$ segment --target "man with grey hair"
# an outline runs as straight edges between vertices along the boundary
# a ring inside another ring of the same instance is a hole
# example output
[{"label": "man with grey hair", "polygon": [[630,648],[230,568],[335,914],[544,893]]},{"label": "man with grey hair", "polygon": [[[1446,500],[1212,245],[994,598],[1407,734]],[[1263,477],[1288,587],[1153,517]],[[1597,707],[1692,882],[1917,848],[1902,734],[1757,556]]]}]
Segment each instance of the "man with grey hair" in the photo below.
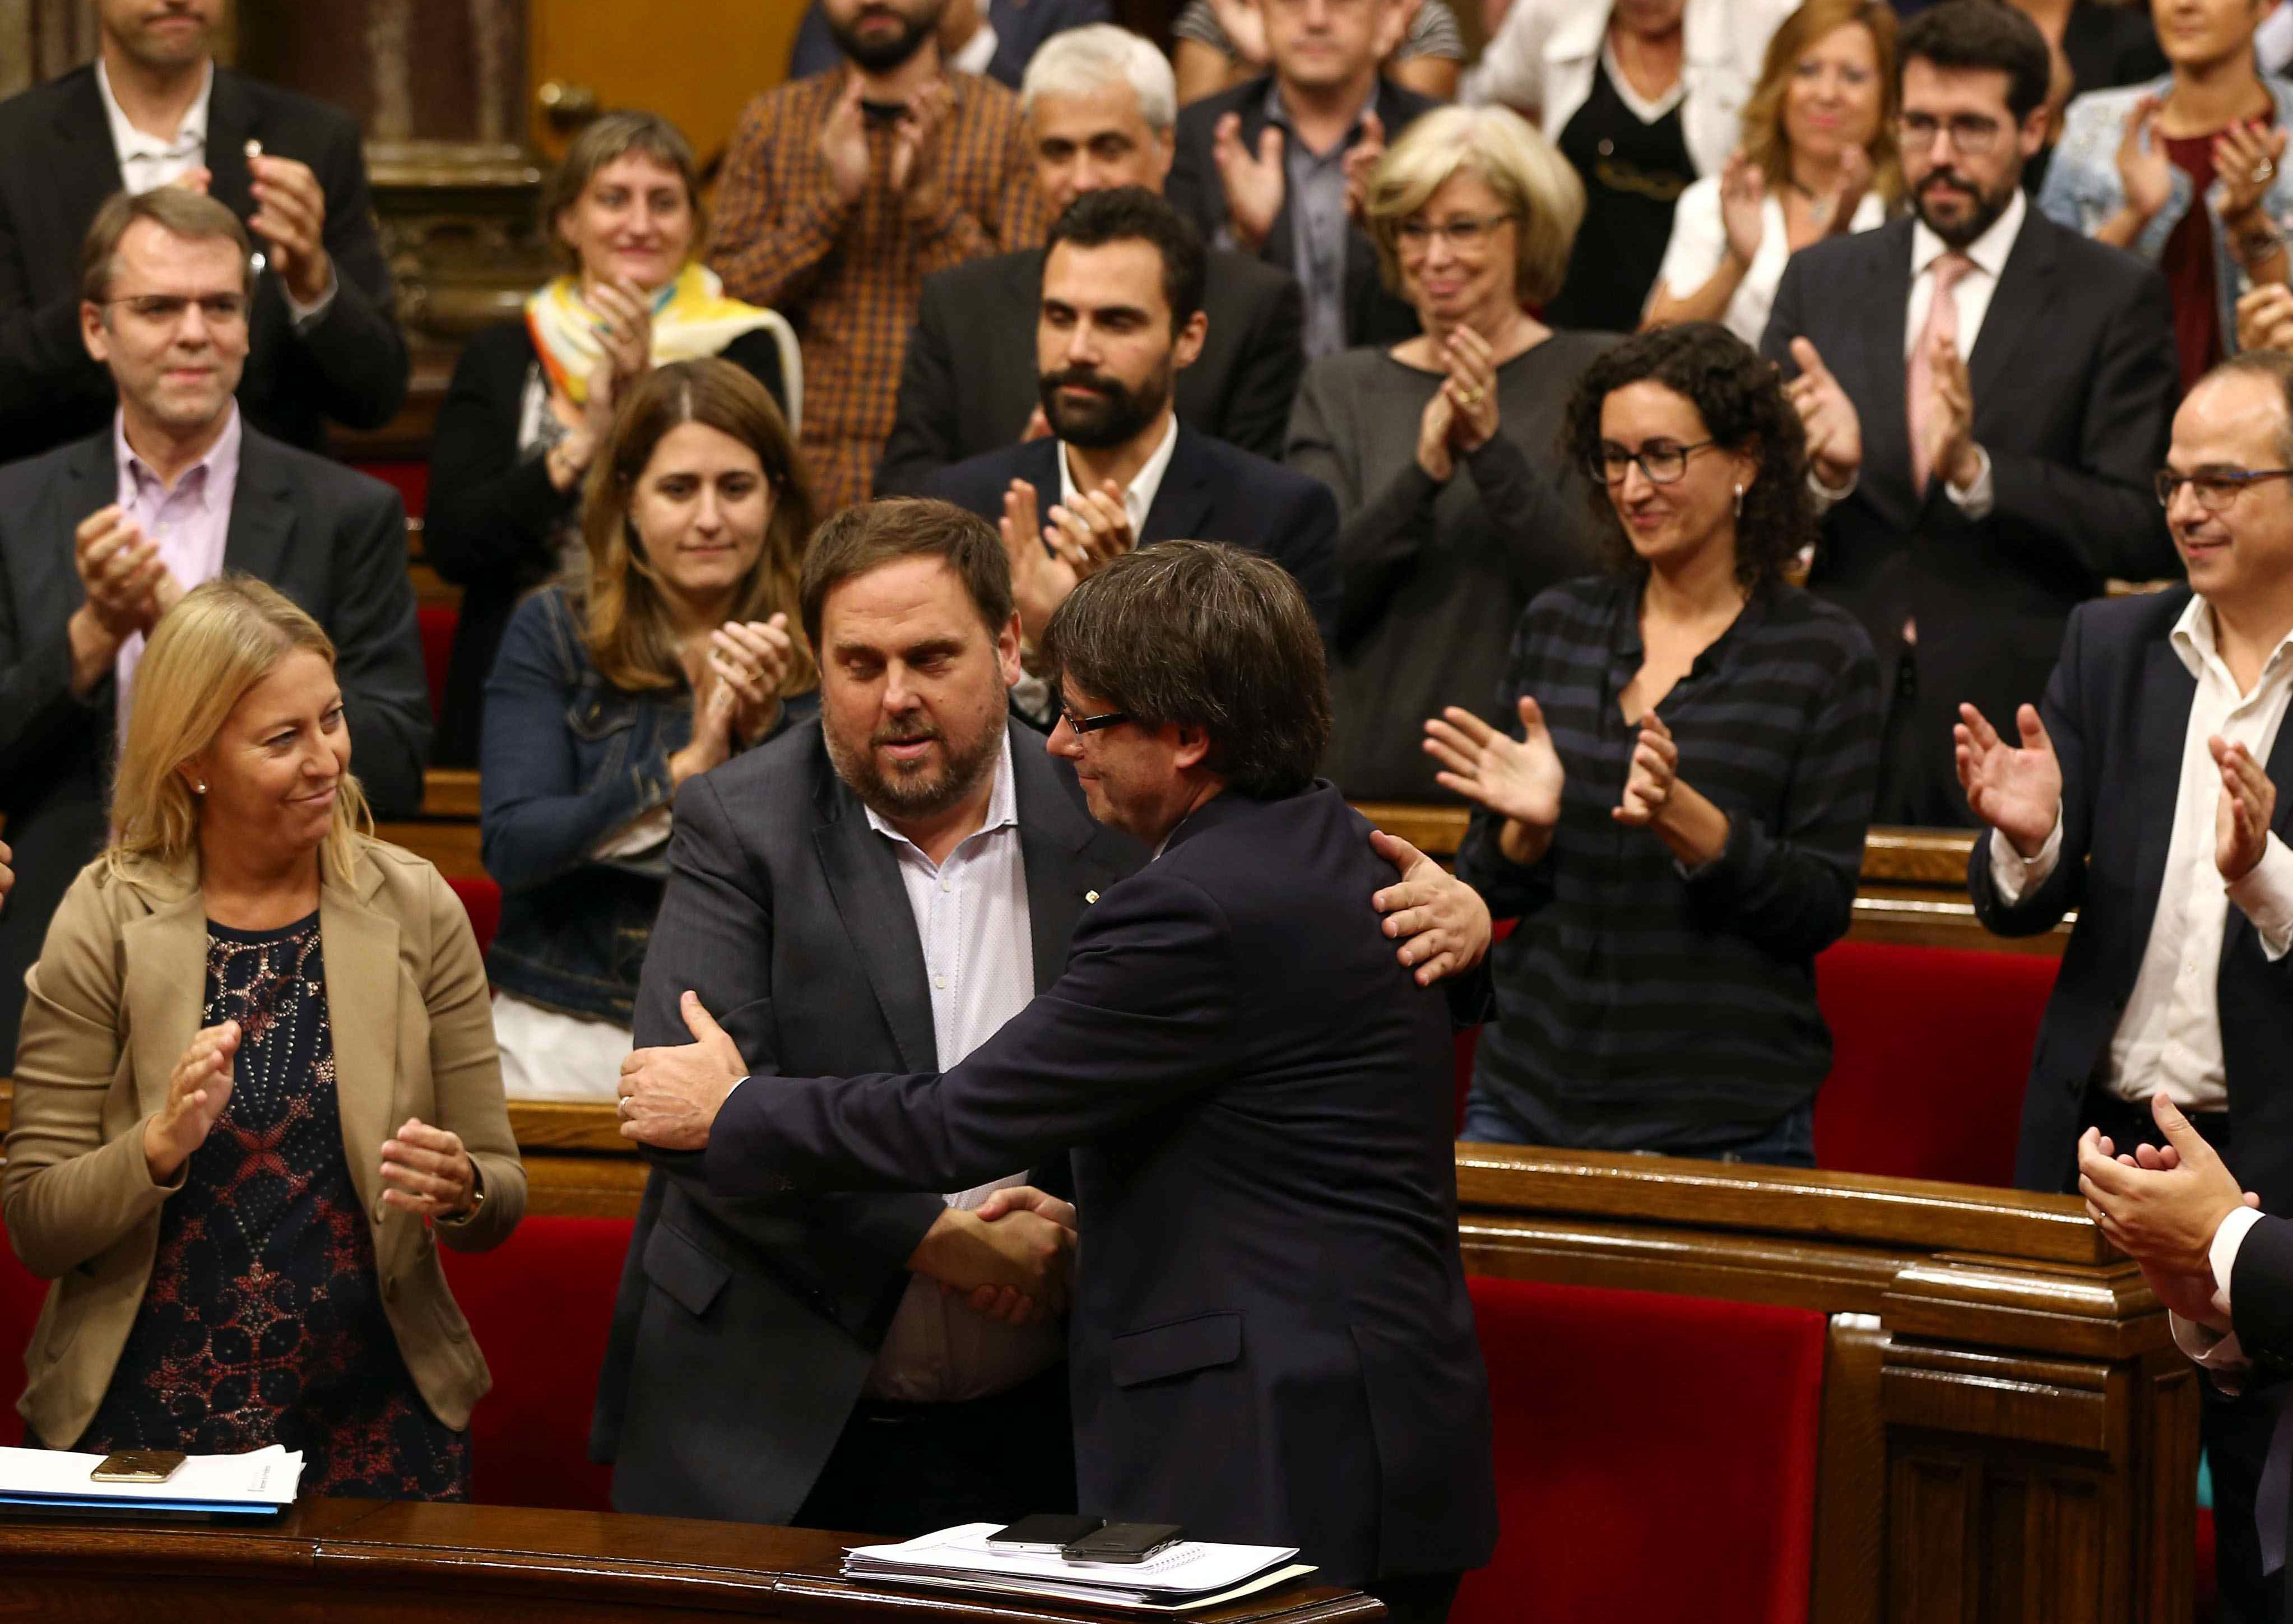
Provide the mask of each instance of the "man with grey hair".
[{"label": "man with grey hair", "polygon": [[1078,1237],[1069,1345],[1080,1511],[1116,1520],[1179,1523],[1195,1539],[1296,1546],[1328,1582],[1368,1587],[1402,1620],[1443,1618],[1462,1571],[1487,1561],[1497,1536],[1489,1401],[1458,1247],[1451,1112],[1451,1005],[1367,929],[1365,904],[1390,878],[1365,822],[1315,770],[1331,721],[1322,645],[1302,593],[1276,564],[1220,544],[1178,540],[1126,554],[1078,584],[1049,623],[1044,643],[1065,698],[1049,750],[1073,767],[1093,817],[1157,855],[1081,911],[1063,974],[960,1062],[916,1075],[810,1078],[757,1073],[690,994],[683,1014],[698,1043],[633,1052],[622,1078],[623,1134],[661,1149],[691,1153],[717,1198],[770,1198],[798,1190],[955,1188],[1070,1151]]},{"label": "man with grey hair", "polygon": [[[1034,344],[1045,252],[1039,248],[968,263],[927,277],[903,365],[894,425],[874,477],[878,495],[920,492],[940,468],[1051,432],[1040,405]],[[1170,63],[1148,41],[1112,24],[1100,24],[1058,33],[1037,51],[1022,85],[1021,103],[1039,183],[1056,215],[1085,192],[1132,184],[1161,192],[1173,160],[1177,93]],[[1177,379],[1176,413],[1190,428],[1276,459],[1303,368],[1301,291],[1285,271],[1248,256],[1217,248],[1211,255],[1204,300],[1207,329],[1201,354]]]},{"label": "man with grey hair", "polygon": [[182,188],[112,196],[97,212],[83,248],[78,332],[85,352],[110,378],[118,401],[112,419],[96,434],[0,469],[0,815],[19,853],[25,882],[0,918],[0,1056],[13,1053],[22,980],[67,885],[102,844],[114,739],[124,727],[145,637],[183,592],[228,570],[244,571],[280,589],[320,621],[334,642],[354,767],[379,816],[409,816],[419,804],[431,725],[399,497],[386,485],[270,437],[244,421],[235,392],[247,361],[255,289],[247,231],[225,203]]}]

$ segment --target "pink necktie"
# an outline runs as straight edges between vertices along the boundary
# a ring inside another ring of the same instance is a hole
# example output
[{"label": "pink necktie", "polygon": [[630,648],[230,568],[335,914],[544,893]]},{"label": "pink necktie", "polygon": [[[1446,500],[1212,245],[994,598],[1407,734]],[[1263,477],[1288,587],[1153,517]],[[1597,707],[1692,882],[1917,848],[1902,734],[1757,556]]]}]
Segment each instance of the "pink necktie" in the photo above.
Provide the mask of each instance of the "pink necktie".
[{"label": "pink necktie", "polygon": [[1957,281],[1974,265],[1966,256],[1954,251],[1945,253],[1932,262],[1933,294],[1924,324],[1908,361],[1907,408],[1915,493],[1924,498],[1932,472],[1926,459],[1927,422],[1932,408],[1931,353],[1938,338],[1948,338],[1956,345],[1958,334],[1958,316],[1953,291]]}]

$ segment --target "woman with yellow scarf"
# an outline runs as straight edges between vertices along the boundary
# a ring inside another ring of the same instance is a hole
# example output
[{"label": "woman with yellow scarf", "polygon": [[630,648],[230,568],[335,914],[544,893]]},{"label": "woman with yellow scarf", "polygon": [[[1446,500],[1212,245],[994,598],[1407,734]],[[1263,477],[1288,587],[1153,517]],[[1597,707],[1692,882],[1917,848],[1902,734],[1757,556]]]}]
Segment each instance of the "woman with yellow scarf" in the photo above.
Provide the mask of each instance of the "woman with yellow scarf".
[{"label": "woman with yellow scarf", "polygon": [[656,364],[720,354],[758,378],[781,410],[792,438],[801,414],[800,364],[794,333],[779,314],[724,296],[717,277],[699,263],[707,231],[693,153],[681,132],[658,115],[635,111],[606,114],[577,134],[544,194],[542,221],[569,269],[527,298],[523,319],[476,333],[466,347],[435,427],[425,525],[425,557],[463,596],[432,758],[441,766],[476,765],[486,678],[512,610],[521,596],[568,567],[585,567],[579,530],[582,481],[629,386]]}]

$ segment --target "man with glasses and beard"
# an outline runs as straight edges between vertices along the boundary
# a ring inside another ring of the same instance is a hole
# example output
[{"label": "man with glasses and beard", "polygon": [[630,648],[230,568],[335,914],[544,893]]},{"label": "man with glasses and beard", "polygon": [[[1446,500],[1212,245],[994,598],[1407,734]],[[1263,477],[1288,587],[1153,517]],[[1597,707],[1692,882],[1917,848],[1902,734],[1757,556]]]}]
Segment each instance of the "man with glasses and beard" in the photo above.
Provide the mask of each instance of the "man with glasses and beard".
[{"label": "man with glasses and beard", "polygon": [[1825,241],[1794,257],[1779,288],[1762,349],[1784,367],[1808,433],[1811,482],[1825,517],[1809,586],[1860,614],[1878,653],[1889,704],[1875,821],[1884,824],[1965,824],[1950,733],[1964,702],[2010,733],[2016,706],[2039,692],[2071,609],[2116,578],[2143,580],[2171,572],[2175,556],[2149,482],[2165,450],[2177,379],[2170,296],[2156,269],[2046,219],[2026,202],[2021,176],[2043,142],[2049,57],[2039,30],[2022,12],[1985,0],[1948,0],[1906,24],[1900,40],[1901,162],[1915,215],[1875,231]]},{"label": "man with glasses and beard", "polygon": [[[806,555],[800,596],[806,633],[822,664],[821,717],[687,784],[678,796],[668,888],[650,939],[634,1026],[640,1048],[728,1034],[754,1071],[843,1076],[953,1067],[1063,974],[1071,936],[1091,904],[1146,859],[1144,845],[1092,822],[1074,772],[1007,711],[1022,641],[1003,548],[988,524],[943,502],[907,499],[851,508],[822,525]],[[626,1511],[912,1535],[958,1523],[1073,1508],[1064,1325],[1074,1211],[1044,1187],[1065,1181],[1065,1164],[949,1194],[825,1194],[736,1199],[710,1194],[698,1157],[650,1153],[655,1162],[628,1254],[595,1419],[591,1454],[615,1466],[613,1504]],[[1373,838],[1402,873],[1376,896],[1393,951],[1425,981],[1476,963],[1487,941],[1487,911],[1470,889],[1402,843]]]},{"label": "man with glasses and beard", "polygon": [[1052,435],[984,454],[938,472],[927,491],[1000,524],[1025,640],[1031,652],[1052,613],[1082,579],[1129,550],[1173,538],[1224,540],[1271,558],[1300,582],[1326,642],[1339,602],[1336,500],[1322,483],[1188,427],[1173,412],[1174,377],[1201,353],[1208,329],[1203,308],[1206,255],[1198,231],[1162,198],[1140,187],[1085,192],[1054,223],[1047,242],[1036,340],[1041,403]]},{"label": "man with glasses and beard", "polygon": [[936,32],[948,0],[823,0],[829,25],[846,61],[838,69],[778,86],[750,102],[727,150],[710,262],[732,296],[788,314],[801,335],[803,402],[800,443],[823,512],[865,499],[893,418],[903,351],[926,274],[1038,242],[1047,219],[1016,97],[1001,85],[944,64]]}]

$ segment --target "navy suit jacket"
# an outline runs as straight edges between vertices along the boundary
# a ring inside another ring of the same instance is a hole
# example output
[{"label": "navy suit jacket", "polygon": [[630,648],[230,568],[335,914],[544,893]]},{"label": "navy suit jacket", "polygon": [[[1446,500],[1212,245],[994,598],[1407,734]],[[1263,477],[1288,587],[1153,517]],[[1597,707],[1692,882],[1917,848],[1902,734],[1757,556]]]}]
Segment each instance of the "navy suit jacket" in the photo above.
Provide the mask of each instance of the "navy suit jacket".
[{"label": "navy suit jacket", "polygon": [[[1337,559],[1338,511],[1334,496],[1320,482],[1191,429],[1181,420],[1171,461],[1136,541],[1141,547],[1174,539],[1227,542],[1268,557],[1284,567],[1304,592],[1326,645],[1333,636],[1341,589]],[[994,451],[941,470],[926,482],[922,494],[948,500],[993,522],[1002,517],[1004,494],[1013,478],[1025,479],[1036,488],[1039,515],[1046,516],[1060,499],[1059,441],[1048,437]]]},{"label": "navy suit jacket", "polygon": [[725,1103],[703,1157],[709,1188],[726,1196],[806,1188],[959,1189],[1071,1147],[1082,1234],[1069,1347],[1081,1510],[1114,1518],[1179,1522],[1204,1539],[1298,1545],[1332,1582],[1470,1569],[1487,1560],[1497,1533],[1488,1395],[1456,1238],[1450,1003],[1439,988],[1418,988],[1379,930],[1370,897],[1392,877],[1336,788],[1323,784],[1269,802],[1221,793],[1179,824],[1155,861],[1100,895],[1077,924],[1065,974],[959,1066],[944,1073],[837,1079],[752,1076]]},{"label": "navy suit jacket", "polygon": [[[2092,602],[2074,611],[2039,710],[2061,760],[2063,780],[2062,858],[2046,881],[2009,908],[1993,884],[1987,837],[1976,843],[1968,884],[1981,922],[1999,935],[2026,936],[2054,929],[2071,908],[2079,913],[2038,1035],[2022,1122],[2016,1181],[2026,1189],[2073,1191],[2080,1100],[2131,994],[2158,911],[2195,683],[2167,637],[2192,596],[2186,586],[2153,595]],[[2293,1092],[2283,1083],[2293,1049],[2293,956],[2270,963],[2254,926],[2232,905],[2224,933],[2216,985],[2229,1105],[2235,1133],[2225,1159],[2271,1212],[2293,1212]],[[2266,767],[2280,793],[2273,826],[2281,839],[2293,840],[2293,743],[2281,734]]]}]

